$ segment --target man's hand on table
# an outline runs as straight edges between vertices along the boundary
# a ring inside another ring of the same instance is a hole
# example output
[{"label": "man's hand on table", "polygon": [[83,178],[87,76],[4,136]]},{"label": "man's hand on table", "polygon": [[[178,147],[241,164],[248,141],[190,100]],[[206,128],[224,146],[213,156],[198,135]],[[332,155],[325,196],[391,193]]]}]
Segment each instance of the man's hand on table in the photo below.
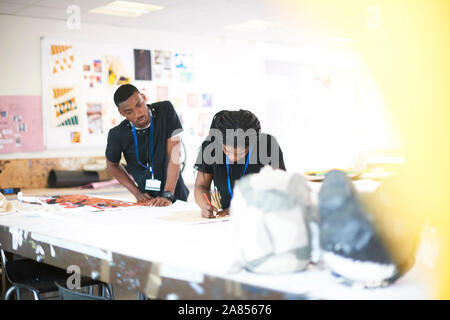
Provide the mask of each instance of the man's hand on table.
[{"label": "man's hand on table", "polygon": [[152,206],[159,207],[170,206],[172,203],[172,201],[164,197],[155,197],[147,203],[147,205]]},{"label": "man's hand on table", "polygon": [[134,195],[136,199],[137,204],[138,203],[141,204],[148,205],[149,202],[154,199],[154,198],[149,195],[149,194],[139,191]]}]

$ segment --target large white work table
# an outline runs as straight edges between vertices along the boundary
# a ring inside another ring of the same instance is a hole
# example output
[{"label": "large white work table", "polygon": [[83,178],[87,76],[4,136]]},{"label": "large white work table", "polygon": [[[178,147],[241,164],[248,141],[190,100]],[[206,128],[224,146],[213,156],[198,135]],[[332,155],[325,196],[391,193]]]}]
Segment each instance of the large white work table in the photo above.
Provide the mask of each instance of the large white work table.
[{"label": "large white work table", "polygon": [[[362,289],[344,285],[327,270],[311,265],[306,271],[285,275],[265,275],[233,270],[239,254],[234,245],[232,223],[228,221],[202,224],[190,224],[159,220],[151,217],[153,209],[148,207],[148,213],[130,211],[129,218],[123,220],[124,211],[119,214],[100,213],[90,221],[80,221],[72,222],[41,215],[37,212],[26,211],[0,216],[0,243],[3,250],[65,269],[72,265],[78,266],[82,274],[131,290],[141,292],[151,298],[170,299],[300,299],[304,298],[317,299],[426,299],[431,298],[430,290],[416,267],[389,287],[377,289]],[[195,204],[185,202],[186,209],[196,210]],[[107,195],[126,201],[116,192]],[[84,193],[81,189],[70,193]],[[106,196],[96,190],[95,195]]]}]

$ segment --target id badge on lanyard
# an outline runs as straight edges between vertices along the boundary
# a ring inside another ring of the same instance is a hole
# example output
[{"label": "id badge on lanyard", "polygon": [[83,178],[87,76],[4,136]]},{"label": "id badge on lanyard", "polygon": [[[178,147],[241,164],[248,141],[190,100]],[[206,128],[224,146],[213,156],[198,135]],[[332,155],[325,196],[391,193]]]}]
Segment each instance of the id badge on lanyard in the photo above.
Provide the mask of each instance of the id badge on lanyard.
[{"label": "id badge on lanyard", "polygon": [[158,191],[159,193],[161,186],[161,181],[156,179],[147,179],[146,181],[145,190],[152,191]]},{"label": "id badge on lanyard", "polygon": [[136,159],[139,165],[140,165],[145,168],[151,172],[152,178],[150,179],[146,179],[145,190],[152,191],[160,191],[161,184],[161,180],[156,179],[154,178],[153,163],[154,156],[153,141],[153,116],[151,116],[150,133],[150,166],[146,166],[141,163],[139,159],[139,154],[137,136],[135,128],[133,124],[130,126],[132,126],[132,130],[136,155]]}]

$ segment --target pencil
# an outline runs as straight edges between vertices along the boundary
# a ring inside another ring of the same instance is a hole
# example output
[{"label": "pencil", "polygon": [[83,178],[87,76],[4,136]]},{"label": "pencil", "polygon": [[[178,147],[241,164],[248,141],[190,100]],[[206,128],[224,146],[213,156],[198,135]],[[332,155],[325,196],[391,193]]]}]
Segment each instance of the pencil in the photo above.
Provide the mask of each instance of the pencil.
[{"label": "pencil", "polygon": [[204,196],[210,206],[212,206],[212,205],[206,194],[207,193],[203,193]]},{"label": "pencil", "polygon": [[218,190],[216,186],[215,187],[215,194],[217,199],[218,207],[219,205],[218,209],[222,209],[221,200],[220,192]]},{"label": "pencil", "polygon": [[[212,205],[206,194],[207,193],[203,193],[204,196],[210,206],[212,206]],[[214,214],[215,217],[217,215],[215,214],[217,213],[213,212]]]},{"label": "pencil", "polygon": [[215,192],[211,192],[212,203],[213,201],[216,207],[217,207],[218,203],[217,202],[217,198]]}]

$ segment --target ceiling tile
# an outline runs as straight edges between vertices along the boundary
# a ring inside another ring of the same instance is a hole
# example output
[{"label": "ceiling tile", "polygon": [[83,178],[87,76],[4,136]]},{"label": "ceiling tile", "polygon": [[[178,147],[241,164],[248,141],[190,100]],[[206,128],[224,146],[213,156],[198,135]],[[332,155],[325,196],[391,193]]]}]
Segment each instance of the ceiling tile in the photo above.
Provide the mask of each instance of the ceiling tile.
[{"label": "ceiling tile", "polygon": [[86,12],[81,14],[81,23],[84,23],[103,24],[111,25],[119,23],[122,21],[126,21],[133,18],[122,17],[120,16],[106,15],[94,13]]},{"label": "ceiling tile", "polygon": [[29,6],[18,12],[18,15],[23,16],[39,18],[44,19],[50,19],[65,20],[67,16],[66,10],[64,9],[51,8],[47,7],[33,6]]},{"label": "ceiling tile", "polygon": [[[107,5],[109,3],[115,0],[39,0],[37,5],[42,6],[62,9],[66,8],[70,5],[76,5],[80,6],[82,12],[83,12],[99,7]],[[172,6],[181,1],[187,1],[185,0],[140,0],[136,1],[130,0],[125,0],[125,1],[145,3],[149,4],[160,5],[166,7]],[[8,1],[14,1],[10,0]]]},{"label": "ceiling tile", "polygon": [[113,1],[114,0],[42,0],[37,4],[40,6],[50,7],[52,8],[65,9],[70,5],[78,5],[81,9],[82,12],[87,11],[94,8],[105,5]]},{"label": "ceiling tile", "polygon": [[0,14],[13,14],[22,9],[27,5],[22,4],[14,3],[12,3],[0,2]]},{"label": "ceiling tile", "polygon": [[[167,7],[183,2],[191,1],[193,0],[124,0],[126,1],[137,2],[156,5]],[[112,1],[114,0],[110,0]]]},{"label": "ceiling tile", "polygon": [[21,4],[25,4],[28,5],[37,3],[42,0],[0,0],[0,3],[6,2],[7,3]]}]

